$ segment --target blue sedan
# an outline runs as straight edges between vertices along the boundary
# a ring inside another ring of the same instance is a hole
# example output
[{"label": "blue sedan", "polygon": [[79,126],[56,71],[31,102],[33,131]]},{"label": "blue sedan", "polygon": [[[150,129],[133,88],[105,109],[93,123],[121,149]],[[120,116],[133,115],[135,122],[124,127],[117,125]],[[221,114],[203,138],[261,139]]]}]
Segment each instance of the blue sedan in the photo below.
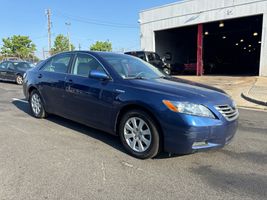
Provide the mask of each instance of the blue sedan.
[{"label": "blue sedan", "polygon": [[23,90],[28,101],[33,115],[37,118],[44,118],[49,114],[55,114],[103,131],[119,136],[123,145],[130,155],[143,159],[155,157],[161,151],[180,154],[186,154],[201,150],[222,147],[230,142],[237,130],[239,113],[232,99],[221,90],[208,86],[186,81],[166,75],[156,68],[140,59],[128,55],[102,52],[75,51],[61,53],[53,56],[27,72],[24,76]]}]

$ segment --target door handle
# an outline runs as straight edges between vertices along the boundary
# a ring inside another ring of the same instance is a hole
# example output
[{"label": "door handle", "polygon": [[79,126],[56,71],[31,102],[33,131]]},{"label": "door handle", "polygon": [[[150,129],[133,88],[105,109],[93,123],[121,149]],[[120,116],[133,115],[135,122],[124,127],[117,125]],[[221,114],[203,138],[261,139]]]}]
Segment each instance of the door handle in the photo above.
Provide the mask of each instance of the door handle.
[{"label": "door handle", "polygon": [[65,90],[70,93],[73,93],[72,87],[71,87],[73,83],[73,80],[72,79],[68,79],[66,82],[66,85]]},{"label": "door handle", "polygon": [[42,74],[40,74],[39,73],[38,78],[42,78]]}]

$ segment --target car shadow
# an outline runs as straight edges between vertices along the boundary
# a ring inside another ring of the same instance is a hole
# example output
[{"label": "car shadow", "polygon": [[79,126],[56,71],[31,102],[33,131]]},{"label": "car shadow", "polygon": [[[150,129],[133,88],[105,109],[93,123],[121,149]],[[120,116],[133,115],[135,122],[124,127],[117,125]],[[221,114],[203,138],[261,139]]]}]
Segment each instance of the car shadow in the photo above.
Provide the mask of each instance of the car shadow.
[{"label": "car shadow", "polygon": [[67,119],[54,115],[50,115],[45,119],[56,124],[78,132],[85,135],[93,138],[103,142],[116,149],[124,153],[126,153],[120,141],[119,137],[110,134],[106,132],[95,129],[79,123],[75,122],[71,120]]},{"label": "car shadow", "polygon": [[[103,142],[116,149],[126,154],[128,154],[127,153],[120,141],[119,137],[110,134],[106,132],[95,129],[79,123],[73,121],[65,118],[50,114],[45,120],[47,120],[54,123],[73,130]],[[26,102],[26,99],[20,99],[16,100],[13,100],[12,103],[15,107],[21,111],[22,111],[28,115],[32,116],[32,115],[28,102]],[[163,159],[174,158],[183,156],[185,155],[177,154],[172,154],[165,152],[161,152],[161,153],[157,155],[154,159]]]},{"label": "car shadow", "polygon": [[[116,149],[124,153],[126,153],[121,143],[120,142],[119,137],[115,136],[99,130],[94,129],[84,125],[64,118],[54,115],[50,114],[45,120],[47,120],[58,125],[65,127],[72,130],[88,136],[103,142]],[[32,116],[31,111],[27,102],[23,99],[19,100],[15,100],[11,103],[18,109],[31,116]]]},{"label": "car shadow", "polygon": [[29,106],[27,102],[26,103],[26,99],[20,99],[16,100],[13,100],[12,103],[14,106],[25,113],[29,115],[31,115],[30,107]]},{"label": "car shadow", "polygon": [[4,80],[0,80],[0,83],[10,84],[15,85],[21,86],[19,85],[14,81]]}]

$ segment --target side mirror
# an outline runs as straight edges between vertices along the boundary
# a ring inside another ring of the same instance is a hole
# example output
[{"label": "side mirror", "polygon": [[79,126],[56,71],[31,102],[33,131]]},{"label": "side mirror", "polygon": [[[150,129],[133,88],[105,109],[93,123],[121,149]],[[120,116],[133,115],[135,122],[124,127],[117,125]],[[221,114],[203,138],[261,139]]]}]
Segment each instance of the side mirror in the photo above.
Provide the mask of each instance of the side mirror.
[{"label": "side mirror", "polygon": [[102,80],[109,80],[110,78],[105,72],[97,70],[92,70],[89,75],[90,79],[91,78]]}]

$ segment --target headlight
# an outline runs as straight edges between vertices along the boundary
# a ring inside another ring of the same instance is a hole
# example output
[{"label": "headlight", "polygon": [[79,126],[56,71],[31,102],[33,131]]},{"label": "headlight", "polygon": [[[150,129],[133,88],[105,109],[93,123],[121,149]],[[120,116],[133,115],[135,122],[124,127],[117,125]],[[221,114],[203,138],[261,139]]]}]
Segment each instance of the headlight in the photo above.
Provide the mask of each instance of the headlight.
[{"label": "headlight", "polygon": [[179,102],[173,101],[163,100],[164,105],[169,109],[174,112],[184,113],[186,114],[200,116],[204,117],[215,118],[214,114],[206,107],[202,105],[198,104],[195,104],[187,102]]}]

